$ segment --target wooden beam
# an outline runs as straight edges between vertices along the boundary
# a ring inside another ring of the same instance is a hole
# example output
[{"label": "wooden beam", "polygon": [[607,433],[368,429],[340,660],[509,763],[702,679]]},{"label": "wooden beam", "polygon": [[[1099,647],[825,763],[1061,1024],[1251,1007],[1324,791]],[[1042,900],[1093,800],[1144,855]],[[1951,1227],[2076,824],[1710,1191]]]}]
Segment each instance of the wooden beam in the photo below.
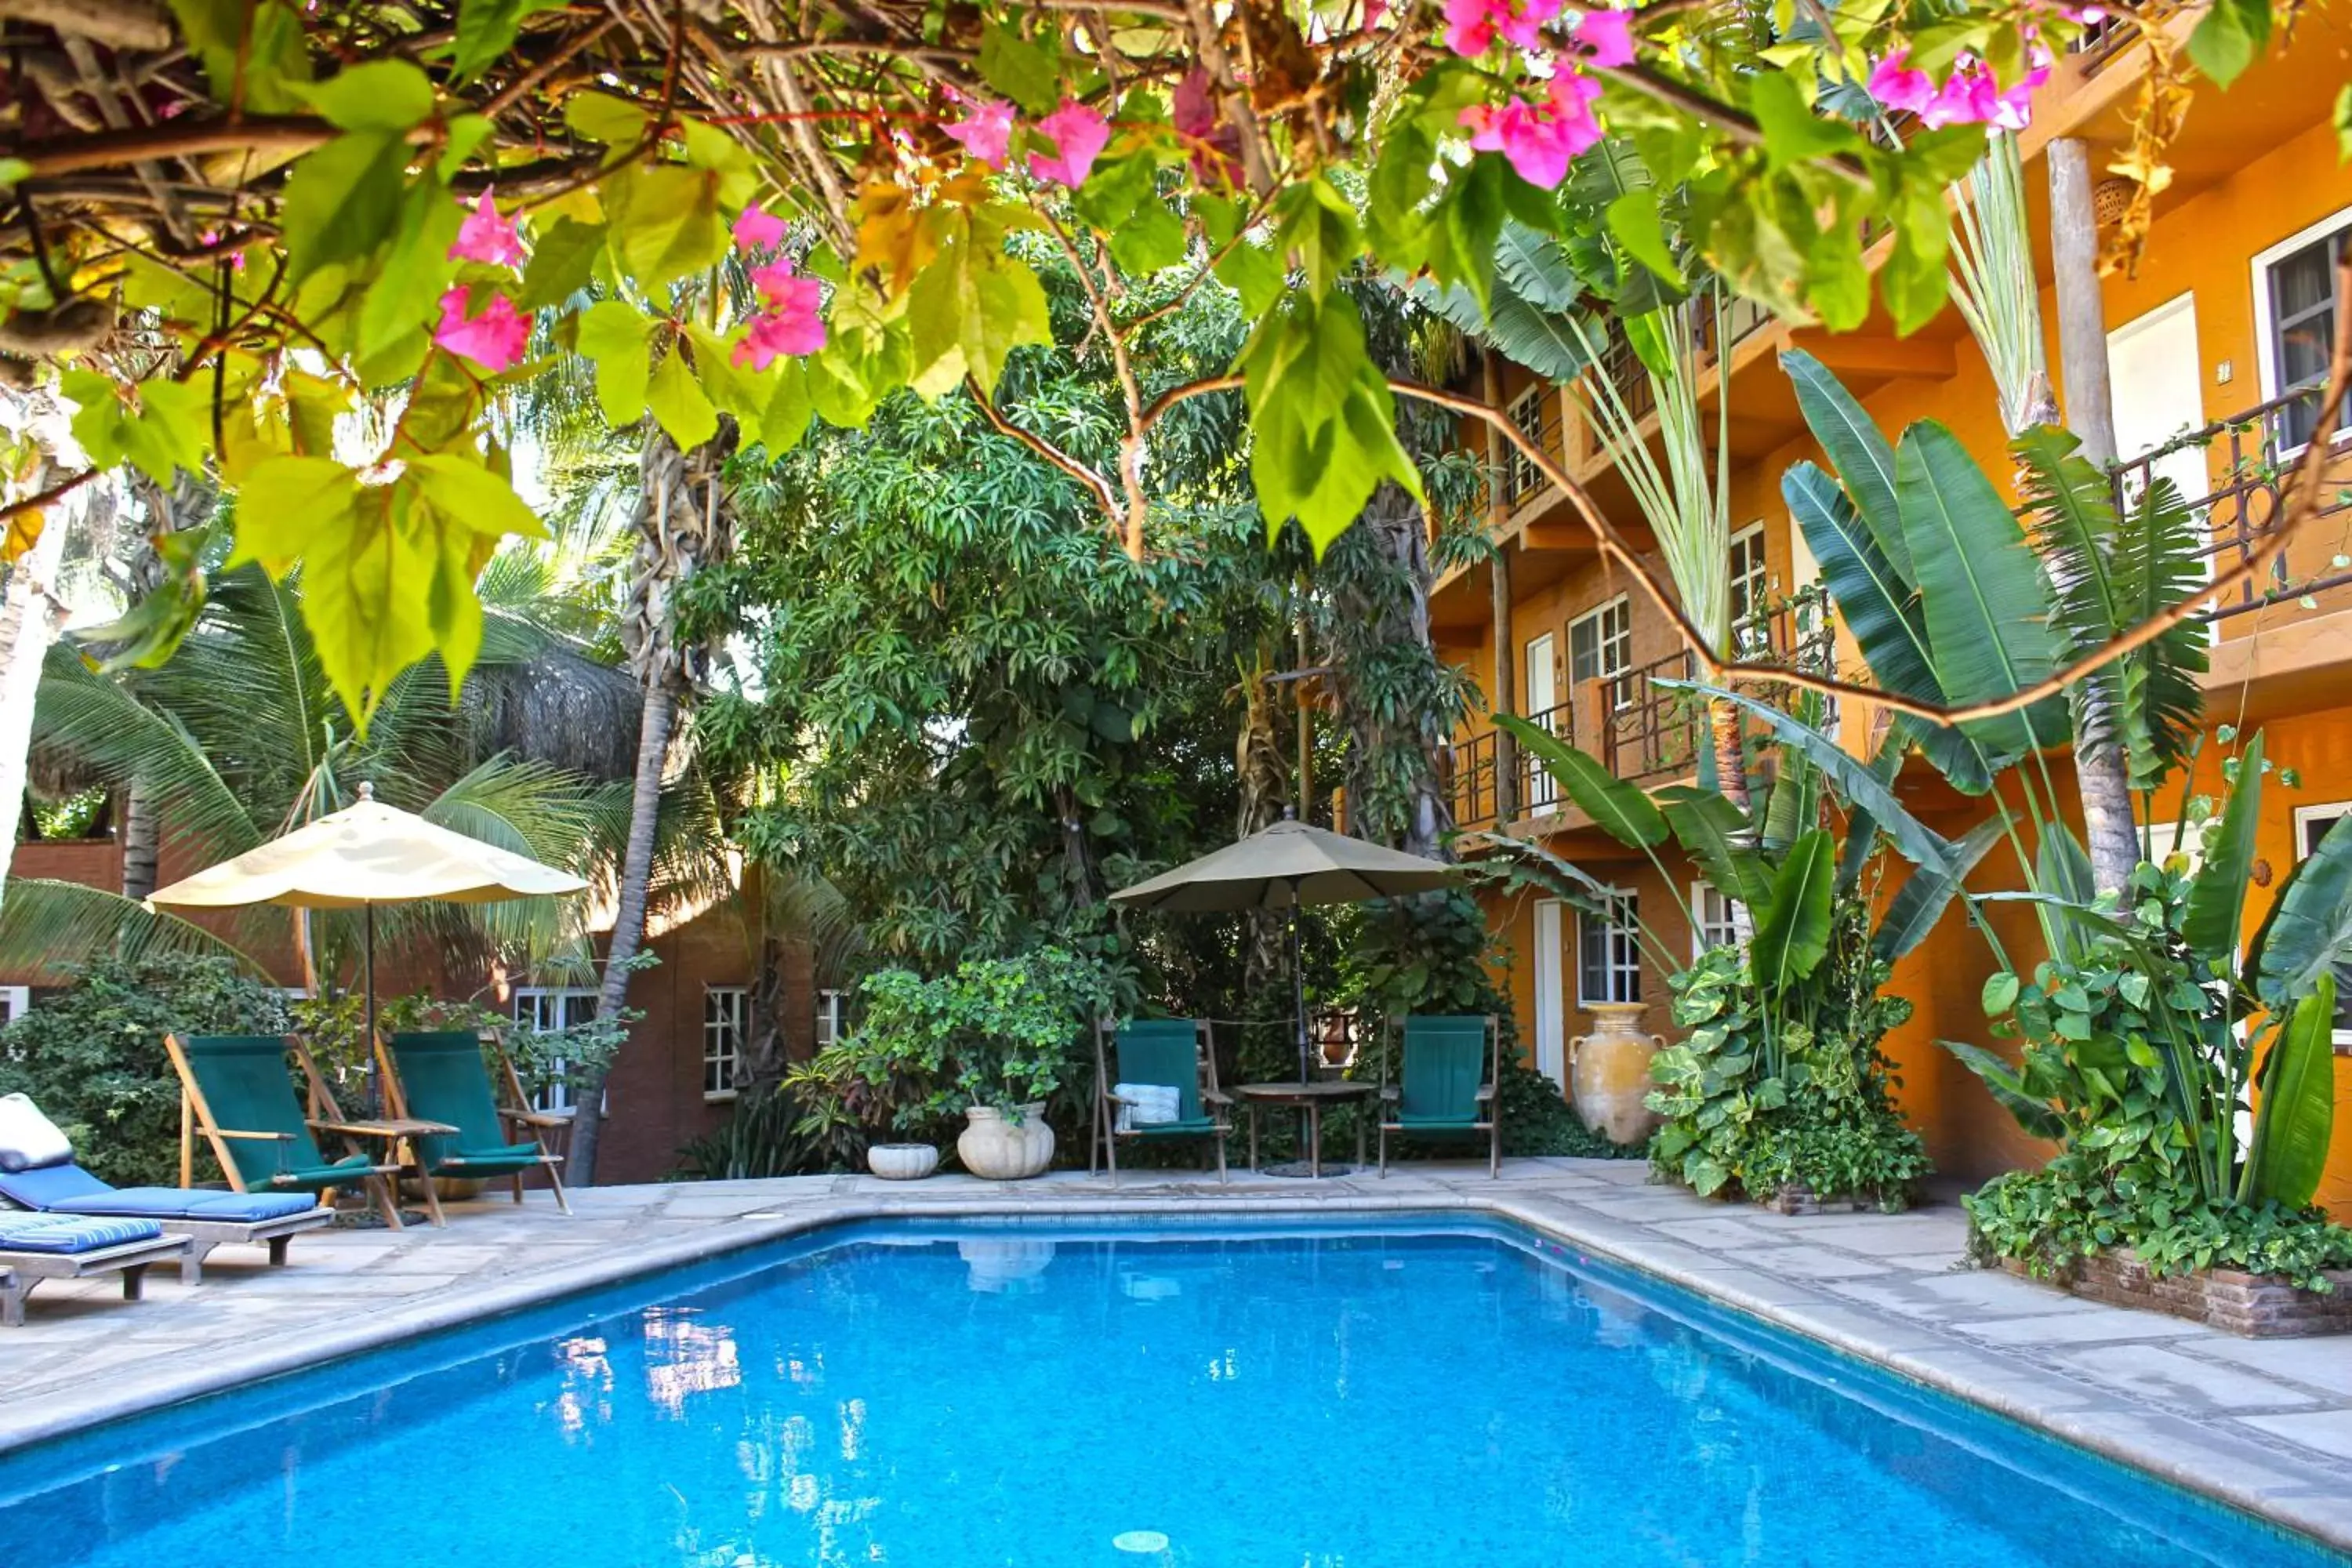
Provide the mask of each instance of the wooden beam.
[{"label": "wooden beam", "polygon": [[1536,522],[1520,529],[1517,538],[1519,548],[1528,552],[1564,552],[1591,554],[1598,548],[1591,531],[1578,522]]},{"label": "wooden beam", "polygon": [[1957,373],[1957,359],[1954,342],[1920,338],[1900,339],[1892,337],[1808,332],[1792,339],[1792,345],[1813,355],[1829,369],[1842,374],[1874,374],[1893,377],[1947,378]]},{"label": "wooden beam", "polygon": [[[1489,536],[1496,543],[1489,563],[1491,597],[1491,641],[1493,652],[1493,681],[1490,696],[1497,711],[1514,713],[1518,710],[1515,691],[1515,642],[1509,550],[1501,538],[1503,517],[1498,500],[1489,518]],[[1517,745],[1508,732],[1496,734],[1494,788],[1497,824],[1508,823],[1517,816]],[[1483,357],[1484,397],[1491,406],[1502,406],[1501,381],[1496,359],[1491,352]],[[1491,474],[1498,479],[1510,456],[1502,447],[1498,432],[1489,426],[1487,437]]]}]

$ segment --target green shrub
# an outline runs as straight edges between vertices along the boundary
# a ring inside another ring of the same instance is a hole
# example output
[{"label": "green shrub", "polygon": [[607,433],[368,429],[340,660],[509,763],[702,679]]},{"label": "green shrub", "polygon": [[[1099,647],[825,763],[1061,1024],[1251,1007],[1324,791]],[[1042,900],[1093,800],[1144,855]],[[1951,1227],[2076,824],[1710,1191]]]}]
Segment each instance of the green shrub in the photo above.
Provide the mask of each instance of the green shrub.
[{"label": "green shrub", "polygon": [[[73,970],[69,988],[0,1030],[0,1093],[26,1092],[68,1133],[83,1165],[117,1185],[177,1184],[180,1088],[163,1047],[164,1034],[278,1033],[289,1027],[281,994],[248,977],[225,958],[154,955],[132,961],[111,958]],[[198,1177],[212,1173],[209,1155],[199,1160]]]},{"label": "green shrub", "polygon": [[800,1131],[803,1112],[789,1089],[781,1086],[738,1099],[726,1122],[711,1132],[686,1142],[678,1151],[677,1179],[693,1181],[761,1179],[822,1171],[827,1163],[821,1141]]},{"label": "green shrub", "polygon": [[1979,1263],[2014,1258],[2039,1278],[2065,1274],[2079,1259],[2110,1247],[2131,1247],[2158,1276],[2218,1267],[2283,1277],[2297,1286],[2325,1293],[2333,1288],[2323,1270],[2352,1268],[2352,1231],[2333,1223],[2316,1207],[2296,1210],[2274,1203],[2212,1205],[2190,1196],[2176,1202],[2125,1199],[2105,1173],[2077,1154],[2063,1153],[2040,1171],[2008,1173],[1962,1200],[1970,1216],[1970,1252]]}]

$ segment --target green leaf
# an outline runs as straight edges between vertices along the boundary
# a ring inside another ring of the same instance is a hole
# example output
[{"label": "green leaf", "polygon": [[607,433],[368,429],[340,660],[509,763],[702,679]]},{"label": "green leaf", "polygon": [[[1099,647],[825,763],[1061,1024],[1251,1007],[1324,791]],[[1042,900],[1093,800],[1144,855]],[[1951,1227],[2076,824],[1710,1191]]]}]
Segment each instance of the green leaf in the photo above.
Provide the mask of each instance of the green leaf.
[{"label": "green leaf", "polygon": [[2245,968],[2262,1002],[2274,1010],[2299,1001],[2352,953],[2352,832],[2349,817],[2339,818],[2311,853],[2292,870],[2248,948]]},{"label": "green leaf", "polygon": [[375,279],[361,296],[357,343],[362,357],[380,353],[407,333],[419,332],[436,318],[437,302],[457,273],[457,265],[447,255],[463,222],[463,213],[440,180],[427,176],[408,186],[394,237],[385,249]]},{"label": "green leaf", "polygon": [[801,361],[792,360],[780,366],[772,396],[758,426],[759,440],[772,457],[779,456],[795,447],[804,435],[814,415],[806,369]]},{"label": "green leaf", "polygon": [[450,63],[453,83],[461,84],[471,79],[511,47],[517,38],[520,22],[531,15],[564,8],[563,0],[459,0]]},{"label": "green leaf", "polygon": [[1319,300],[1355,261],[1360,248],[1355,209],[1327,180],[1318,175],[1286,188],[1276,200],[1277,247],[1292,255],[1304,274],[1307,290]]},{"label": "green leaf", "polygon": [[186,42],[198,57],[215,90],[226,94],[228,84],[236,83],[243,110],[250,113],[286,113],[309,106],[302,91],[311,79],[304,14],[280,0],[169,0]]},{"label": "green leaf", "polygon": [[1832,931],[1835,854],[1833,839],[1826,830],[1816,828],[1800,836],[1774,877],[1770,900],[1762,911],[1749,946],[1749,965],[1758,984],[1768,995],[1777,994],[1812,973],[1826,954]]},{"label": "green leaf", "polygon": [[589,307],[579,318],[576,344],[579,353],[595,363],[598,400],[607,423],[616,429],[632,424],[645,413],[652,365],[649,341],[654,323],[632,306],[618,300],[602,300]]},{"label": "green leaf", "polygon": [[984,81],[1034,117],[1053,112],[1060,98],[1060,69],[1057,30],[1050,25],[1040,28],[1036,39],[1024,38],[1014,21],[990,20],[983,30],[977,66]]},{"label": "green leaf", "polygon": [[404,467],[415,477],[419,489],[434,503],[462,518],[475,531],[493,539],[513,536],[543,540],[551,536],[545,524],[517,493],[509,481],[467,454],[435,453],[409,458]]},{"label": "green leaf", "polygon": [[2186,48],[2198,68],[2225,89],[2252,63],[2268,41],[2271,26],[2271,0],[2209,0],[2203,16],[2190,35]]},{"label": "green leaf", "polygon": [[[2008,696],[2049,676],[2053,668],[2044,575],[2011,510],[1958,440],[1940,424],[1924,420],[1905,431],[1896,456],[1896,506],[1923,600],[1924,621],[1938,681],[1949,700],[1964,704]],[[2024,751],[2064,739],[2063,704],[2044,703],[2023,711],[1962,726],[1978,743],[2006,751]]]},{"label": "green leaf", "polygon": [[1998,1017],[2007,1013],[2014,1006],[2021,989],[2020,977],[2012,972],[2001,969],[1988,976],[1982,988],[1980,999],[1983,1012],[1989,1017]]},{"label": "green leaf", "polygon": [[1508,734],[1567,791],[1574,804],[1613,837],[1631,847],[1650,848],[1664,842],[1670,832],[1668,818],[1638,786],[1612,775],[1598,761],[1548,731],[1515,714],[1495,713],[1495,725]]},{"label": "green leaf", "polygon": [[1183,223],[1166,203],[1154,195],[1141,201],[1109,237],[1113,259],[1130,276],[1145,275],[1172,266],[1184,258],[1188,240]]},{"label": "green leaf", "polygon": [[710,267],[728,252],[730,241],[719,204],[720,174],[680,165],[635,165],[607,175],[603,192],[611,243],[630,280],[646,291]]},{"label": "green leaf", "polygon": [[627,100],[602,92],[578,92],[564,100],[563,115],[565,125],[578,136],[618,150],[633,146],[643,139],[650,118],[646,110]]},{"label": "green leaf", "polygon": [[391,235],[402,213],[409,151],[403,133],[386,131],[366,131],[342,134],[298,160],[288,178],[279,209],[289,281],[299,281],[326,265],[366,258]]},{"label": "green leaf", "polygon": [[1659,214],[1656,187],[1644,185],[1627,191],[1611,202],[1605,213],[1605,222],[1612,236],[1632,257],[1669,285],[1678,289],[1683,286],[1683,275],[1665,234]]},{"label": "green leaf", "polygon": [[2311,1205],[2326,1171],[2332,1136],[2335,1095],[2333,1031],[2336,999],[2334,976],[2325,974],[2278,1029],[2261,1074],[2257,1112],[2242,1184],[2245,1195],[2255,1203],[2274,1202],[2293,1210]]},{"label": "green leaf", "polygon": [[772,399],[781,365],[773,364],[765,372],[753,372],[747,366],[735,365],[732,347],[712,332],[696,324],[688,328],[695,375],[717,411],[734,416],[747,432],[756,431]]},{"label": "green leaf", "polygon": [[1271,249],[1245,241],[1228,251],[1217,263],[1213,271],[1220,281],[1238,294],[1244,318],[1261,319],[1285,289],[1286,277],[1280,261]]},{"label": "green leaf", "polygon": [[0,192],[8,192],[33,173],[33,165],[21,158],[12,157],[0,157]]},{"label": "green leaf", "polygon": [[596,259],[607,241],[607,227],[562,216],[539,236],[524,272],[516,305],[526,313],[562,303],[591,282]]},{"label": "green leaf", "polygon": [[1719,791],[1678,784],[1661,789],[1655,798],[1676,840],[1704,871],[1709,882],[1725,896],[1759,910],[1769,900],[1770,875],[1755,849],[1746,814]]},{"label": "green leaf", "polygon": [[909,289],[907,317],[913,353],[914,384],[918,392],[934,397],[954,387],[967,373],[986,391],[993,393],[1012,349],[1022,343],[1048,344],[1052,340],[1047,301],[1034,274],[1024,266],[979,245],[970,234],[951,236]]},{"label": "green leaf", "polygon": [[1850,125],[1820,115],[1805,101],[1795,76],[1788,71],[1759,71],[1750,79],[1750,108],[1763,136],[1767,168],[1774,173],[1834,154],[1858,152],[1864,143]]},{"label": "green leaf", "polygon": [[675,348],[654,369],[645,395],[648,411],[682,450],[690,451],[710,439],[718,431],[719,416],[680,351]]},{"label": "green leaf", "polygon": [[2263,782],[2263,735],[2258,731],[2248,742],[2240,758],[2237,777],[2220,820],[2205,837],[2202,862],[2190,883],[2181,924],[2181,935],[2198,958],[2236,966],[2246,894],[2256,853]]},{"label": "green leaf", "polygon": [[423,70],[409,61],[392,58],[349,66],[331,79],[308,85],[302,91],[321,116],[341,129],[350,132],[406,132],[432,116],[436,104],[431,82]]},{"label": "green leaf", "polygon": [[1807,425],[1831,462],[1861,519],[1898,582],[1906,587],[1914,582],[1912,563],[1895,501],[1895,453],[1874,422],[1834,375],[1814,357],[1796,349],[1782,353],[1780,363],[1790,378]]},{"label": "green leaf", "polygon": [[1945,866],[1917,866],[1888,904],[1873,936],[1873,950],[1890,963],[1913,951],[1928,935],[1964,885],[1967,877],[1992,846],[2005,836],[2003,819],[1997,814],[1979,823],[1952,846],[1948,861]]},{"label": "green leaf", "polygon": [[2352,161],[2352,83],[2348,83],[2339,90],[2334,105],[2332,119],[2338,141],[2339,161]]},{"label": "green leaf", "polygon": [[2047,1100],[2034,1095],[2026,1086],[2022,1077],[2000,1057],[1978,1046],[1940,1037],[1937,1042],[1974,1073],[2029,1135],[2053,1142],[2063,1141],[2067,1124]]}]

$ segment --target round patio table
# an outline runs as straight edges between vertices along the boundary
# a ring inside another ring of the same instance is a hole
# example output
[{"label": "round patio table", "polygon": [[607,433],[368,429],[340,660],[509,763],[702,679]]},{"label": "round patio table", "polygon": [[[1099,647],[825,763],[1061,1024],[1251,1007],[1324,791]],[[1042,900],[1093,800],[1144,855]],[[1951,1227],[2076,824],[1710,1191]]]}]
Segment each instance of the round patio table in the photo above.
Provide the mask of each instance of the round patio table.
[{"label": "round patio table", "polygon": [[[1370,1100],[1376,1086],[1360,1081],[1332,1080],[1310,1082],[1273,1082],[1239,1085],[1234,1092],[1249,1109],[1249,1169],[1258,1169],[1258,1117],[1262,1107],[1295,1107],[1303,1112],[1307,1125],[1308,1175],[1312,1178],[1320,1178],[1319,1152],[1322,1111],[1326,1106]],[[1365,1158],[1364,1128],[1360,1119],[1358,1125],[1356,1164],[1361,1166]]]}]

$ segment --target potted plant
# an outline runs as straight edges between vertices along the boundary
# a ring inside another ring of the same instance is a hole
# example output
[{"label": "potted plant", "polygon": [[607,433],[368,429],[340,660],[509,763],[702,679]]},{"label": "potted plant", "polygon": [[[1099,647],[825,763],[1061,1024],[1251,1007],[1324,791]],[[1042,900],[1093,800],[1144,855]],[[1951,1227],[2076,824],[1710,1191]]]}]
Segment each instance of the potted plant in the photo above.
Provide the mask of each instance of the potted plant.
[{"label": "potted plant", "polygon": [[860,991],[866,1006],[860,1025],[786,1076],[786,1085],[805,1107],[795,1130],[825,1148],[833,1159],[845,1163],[861,1161],[872,1173],[890,1180],[915,1180],[932,1174],[940,1163],[939,1135],[961,1108],[948,1078],[938,1032],[923,1027],[908,985],[921,983],[905,971],[887,971],[871,976]]},{"label": "potted plant", "polygon": [[957,1155],[969,1172],[990,1180],[1019,1180],[1037,1175],[1051,1165],[1056,1140],[1045,1117],[1045,1103],[1072,1072],[1087,1019],[1100,1011],[1106,1001],[1098,971],[1066,950],[1049,947],[1016,959],[969,961],[937,984],[942,1026],[949,1030],[968,1123],[957,1140]]}]

